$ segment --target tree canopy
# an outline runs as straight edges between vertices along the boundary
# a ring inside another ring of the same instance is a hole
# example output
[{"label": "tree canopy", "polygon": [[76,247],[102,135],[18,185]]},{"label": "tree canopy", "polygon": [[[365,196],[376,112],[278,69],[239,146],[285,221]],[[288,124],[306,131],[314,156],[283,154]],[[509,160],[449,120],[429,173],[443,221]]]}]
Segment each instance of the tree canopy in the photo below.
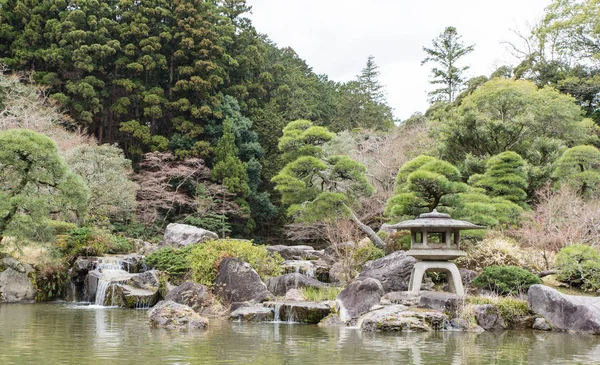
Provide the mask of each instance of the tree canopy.
[{"label": "tree canopy", "polygon": [[3,236],[12,235],[19,237],[39,238],[45,237],[49,230],[47,223],[52,215],[73,213],[72,219],[82,222],[86,217],[88,205],[89,190],[80,177],[69,170],[63,159],[59,156],[56,144],[47,137],[32,131],[20,129],[13,129],[5,131],[0,131],[0,242]]}]

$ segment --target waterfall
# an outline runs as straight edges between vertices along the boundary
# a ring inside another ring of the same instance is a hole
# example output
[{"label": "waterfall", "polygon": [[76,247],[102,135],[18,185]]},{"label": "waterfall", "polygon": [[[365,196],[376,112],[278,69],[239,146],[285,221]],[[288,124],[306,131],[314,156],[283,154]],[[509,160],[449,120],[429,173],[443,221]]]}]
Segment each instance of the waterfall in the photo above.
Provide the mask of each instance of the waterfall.
[{"label": "waterfall", "polygon": [[282,304],[280,303],[276,303],[274,307],[274,323],[280,323],[281,321],[280,316],[280,312]]},{"label": "waterfall", "polygon": [[295,323],[294,313],[293,308],[293,304],[289,304],[288,311],[287,310],[288,316],[286,323],[291,324]]},{"label": "waterfall", "polygon": [[123,284],[132,276],[128,272],[122,269],[124,265],[122,259],[118,257],[109,257],[99,257],[95,271],[98,275],[97,289],[95,295],[95,300],[94,304],[98,306],[104,306],[106,301],[107,292],[110,287],[111,289],[111,301],[110,306],[114,306],[115,288],[115,284]]},{"label": "waterfall", "polygon": [[293,267],[295,273],[299,273],[309,277],[314,278],[315,276],[315,270],[314,265],[313,263],[309,261],[299,260],[291,260],[284,263],[284,265],[288,265],[288,267]]},{"label": "waterfall", "polygon": [[146,309],[150,308],[150,298],[148,297],[140,297],[136,302],[135,309]]},{"label": "waterfall", "polygon": [[102,279],[98,279],[97,289],[96,291],[95,302],[94,304],[98,306],[103,306],[104,304],[107,289],[111,284],[111,282],[103,279],[101,278]]},{"label": "waterfall", "polygon": [[123,265],[123,261],[121,258],[108,256],[109,257],[98,257],[97,269],[106,270],[122,270]]}]

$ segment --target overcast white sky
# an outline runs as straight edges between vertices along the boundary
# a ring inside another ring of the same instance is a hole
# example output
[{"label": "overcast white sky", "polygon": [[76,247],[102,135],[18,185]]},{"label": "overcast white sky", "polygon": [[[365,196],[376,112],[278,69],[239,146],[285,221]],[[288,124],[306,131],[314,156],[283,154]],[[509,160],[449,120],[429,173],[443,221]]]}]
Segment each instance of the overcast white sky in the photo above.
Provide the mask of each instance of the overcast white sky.
[{"label": "overcast white sky", "polygon": [[512,61],[502,41],[513,41],[517,39],[510,29],[526,30],[528,26],[540,20],[551,0],[505,0],[501,1],[479,0],[320,0],[246,0],[253,9],[253,13],[250,17],[258,31],[266,34],[281,47],[290,46],[319,74],[326,74],[334,81],[346,81],[354,78],[364,68],[368,55],[373,55],[381,70],[380,81],[386,86],[388,102],[393,107],[397,118],[406,119],[416,111],[424,112],[428,106],[426,93],[433,88],[428,84],[430,65],[419,65],[425,56],[422,47],[431,45],[431,40],[440,34],[446,26],[455,26],[466,44],[475,44],[475,51],[464,57],[463,62],[471,67],[467,76],[489,75],[499,66]]}]

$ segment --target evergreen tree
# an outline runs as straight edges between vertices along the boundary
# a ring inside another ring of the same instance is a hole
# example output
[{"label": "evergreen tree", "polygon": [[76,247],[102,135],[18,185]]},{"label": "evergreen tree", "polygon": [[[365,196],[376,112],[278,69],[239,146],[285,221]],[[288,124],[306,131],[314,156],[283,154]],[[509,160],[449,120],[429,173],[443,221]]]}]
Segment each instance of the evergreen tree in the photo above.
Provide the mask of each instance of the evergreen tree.
[{"label": "evergreen tree", "polygon": [[571,186],[577,190],[582,196],[589,196],[595,193],[598,189],[600,182],[600,152],[595,146],[577,146],[566,150],[556,163],[556,167],[553,176],[557,180],[558,184],[566,184]]},{"label": "evergreen tree", "polygon": [[526,189],[528,185],[527,178],[527,173],[525,169],[525,162],[521,156],[514,152],[510,151],[506,151],[490,158],[486,164],[486,172],[482,175],[472,175],[469,179],[469,184],[475,187],[481,188],[485,190],[489,196],[496,197],[501,197],[515,203],[523,206],[527,197]]},{"label": "evergreen tree", "polygon": [[411,219],[420,214],[428,212],[441,207],[442,212],[448,204],[446,199],[449,195],[465,191],[468,187],[460,181],[460,172],[456,167],[449,163],[429,156],[421,155],[403,165],[399,170],[396,181],[396,188],[393,196],[388,200],[385,210],[385,215],[396,220],[401,220],[407,218]]},{"label": "evergreen tree", "polygon": [[80,177],[71,172],[59,154],[55,143],[46,136],[28,130],[13,129],[0,132],[0,242],[5,235],[23,237],[44,238],[44,234],[48,232],[47,222],[52,214],[73,212],[80,223],[86,217],[89,191]]},{"label": "evergreen tree", "polygon": [[[284,131],[284,135],[280,140],[280,149],[288,155],[289,162],[272,180],[276,185],[275,189],[281,193],[281,203],[287,207],[287,214],[297,222],[312,222],[343,217],[350,217],[369,237],[376,246],[383,247],[384,243],[371,228],[361,222],[353,212],[353,205],[357,203],[359,197],[372,195],[375,189],[367,182],[365,166],[349,157],[340,155],[324,156],[322,149],[322,144],[336,136],[323,127],[313,127],[311,122],[299,120],[290,123]],[[296,153],[291,152],[296,149]]]},{"label": "evergreen tree", "polygon": [[365,67],[354,81],[350,81],[338,87],[337,103],[337,112],[331,122],[331,128],[336,131],[349,130],[356,128],[362,128],[382,130],[388,130],[394,126],[394,120],[391,107],[387,104],[383,87],[378,80],[379,74],[379,67],[375,64],[373,56],[369,56]]},{"label": "evergreen tree", "polygon": [[232,120],[228,118],[224,120],[223,129],[223,135],[216,146],[215,151],[214,166],[212,172],[213,179],[219,181],[228,188],[230,192],[235,193],[244,198],[250,193],[250,189],[248,185],[248,179],[247,166],[238,158],[238,150],[235,144],[235,139]]},{"label": "evergreen tree", "polygon": [[467,220],[474,223],[488,226],[511,225],[517,223],[523,211],[521,207],[502,197],[489,197],[484,189],[471,187],[460,181],[460,171],[450,163],[428,156],[421,155],[403,165],[398,172],[394,195],[388,199],[385,210],[385,215],[394,223],[403,220],[412,219],[420,214],[436,209],[449,213],[454,218]]},{"label": "evergreen tree", "polygon": [[458,66],[458,62],[461,58],[470,53],[474,50],[474,45],[465,46],[462,41],[462,37],[457,32],[456,28],[450,26],[445,29],[443,33],[433,40],[433,44],[432,48],[422,47],[428,56],[420,63],[423,65],[431,62],[439,66],[432,68],[433,79],[430,83],[436,85],[443,85],[444,87],[435,90],[429,93],[431,103],[439,101],[453,102],[456,96],[464,84],[463,73],[470,67],[466,66]]}]

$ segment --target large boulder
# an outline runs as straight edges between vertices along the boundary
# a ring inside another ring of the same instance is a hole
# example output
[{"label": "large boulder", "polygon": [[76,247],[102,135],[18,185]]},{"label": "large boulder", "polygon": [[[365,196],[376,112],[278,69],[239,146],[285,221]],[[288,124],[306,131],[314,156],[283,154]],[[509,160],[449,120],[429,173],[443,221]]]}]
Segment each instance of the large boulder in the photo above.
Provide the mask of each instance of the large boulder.
[{"label": "large boulder", "polygon": [[280,256],[286,260],[299,260],[318,259],[318,257],[312,254],[315,251],[313,247],[304,245],[291,246],[279,245],[266,246],[267,251],[279,253]]},{"label": "large boulder", "polygon": [[268,302],[263,305],[272,309],[274,313],[274,317],[276,321],[301,323],[316,324],[331,313],[333,302],[321,302],[317,303],[311,302]]},{"label": "large boulder", "polygon": [[10,257],[5,257],[0,262],[0,268],[5,268],[0,274],[0,303],[31,303],[35,301],[36,291],[36,287],[34,283],[34,269],[29,265],[18,261]]},{"label": "large boulder", "polygon": [[193,226],[182,224],[172,223],[167,226],[165,231],[162,244],[167,246],[180,247],[187,246],[191,244],[202,242],[209,239],[218,239],[218,235],[216,233]]},{"label": "large boulder", "polygon": [[230,314],[229,319],[234,321],[255,322],[269,322],[273,321],[274,317],[274,313],[272,309],[261,305],[254,305],[252,306],[244,306],[236,309]]},{"label": "large boulder", "polygon": [[221,303],[216,299],[208,288],[201,284],[188,281],[168,291],[165,297],[166,302],[170,300],[180,304],[187,305],[199,313],[210,316],[215,315],[221,315],[225,310]]},{"label": "large boulder", "polygon": [[252,301],[260,303],[274,297],[260,278],[257,272],[253,269],[251,265],[236,258],[226,258],[220,263],[215,281],[214,289],[216,294],[229,303],[236,302]]},{"label": "large boulder", "polygon": [[418,261],[414,258],[406,255],[405,251],[397,251],[382,258],[367,262],[364,266],[357,280],[361,280],[367,278],[377,279],[381,284],[385,293],[396,291],[404,291],[408,290],[412,270],[414,265]]},{"label": "large boulder", "polygon": [[211,304],[211,295],[209,290],[204,285],[188,281],[180,285],[169,291],[165,297],[165,301],[172,301],[176,303],[186,305],[199,312],[205,307]]},{"label": "large boulder", "polygon": [[477,324],[485,330],[503,330],[507,328],[507,325],[498,307],[492,304],[483,304],[481,305],[476,305],[474,311],[475,317]]},{"label": "large boulder", "polygon": [[150,322],[153,326],[171,328],[207,329],[208,325],[208,320],[202,317],[191,308],[187,306],[170,301],[161,301],[148,311],[148,315]]},{"label": "large boulder", "polygon": [[401,304],[407,306],[415,306],[419,304],[421,295],[417,293],[415,293],[408,291],[402,291],[400,292],[390,292],[384,295],[381,299],[380,303],[383,305],[397,304]]},{"label": "large boulder", "polygon": [[537,284],[530,287],[528,294],[528,300],[530,308],[533,312],[544,317],[549,324],[554,328],[559,330],[595,334],[600,334],[600,297],[590,297],[567,295],[544,285]]},{"label": "large boulder", "polygon": [[365,278],[353,282],[340,292],[336,300],[340,308],[340,317],[343,321],[347,322],[357,318],[362,314],[368,312],[374,305],[379,305],[381,297],[384,293],[383,287],[378,280],[371,278]]},{"label": "large boulder", "polygon": [[464,297],[453,293],[439,292],[422,292],[420,298],[419,307],[437,310],[448,314],[451,318],[455,318],[460,310],[464,305]]},{"label": "large boulder", "polygon": [[307,287],[317,288],[321,288],[325,286],[324,284],[315,279],[299,273],[291,273],[272,278],[268,280],[266,284],[269,291],[277,296],[284,296],[291,289],[297,289]]},{"label": "large boulder", "polygon": [[445,314],[432,310],[409,310],[406,306],[400,305],[391,305],[370,312],[361,317],[359,321],[361,330],[366,332],[381,331],[424,331],[441,330],[446,329],[448,318]]}]

